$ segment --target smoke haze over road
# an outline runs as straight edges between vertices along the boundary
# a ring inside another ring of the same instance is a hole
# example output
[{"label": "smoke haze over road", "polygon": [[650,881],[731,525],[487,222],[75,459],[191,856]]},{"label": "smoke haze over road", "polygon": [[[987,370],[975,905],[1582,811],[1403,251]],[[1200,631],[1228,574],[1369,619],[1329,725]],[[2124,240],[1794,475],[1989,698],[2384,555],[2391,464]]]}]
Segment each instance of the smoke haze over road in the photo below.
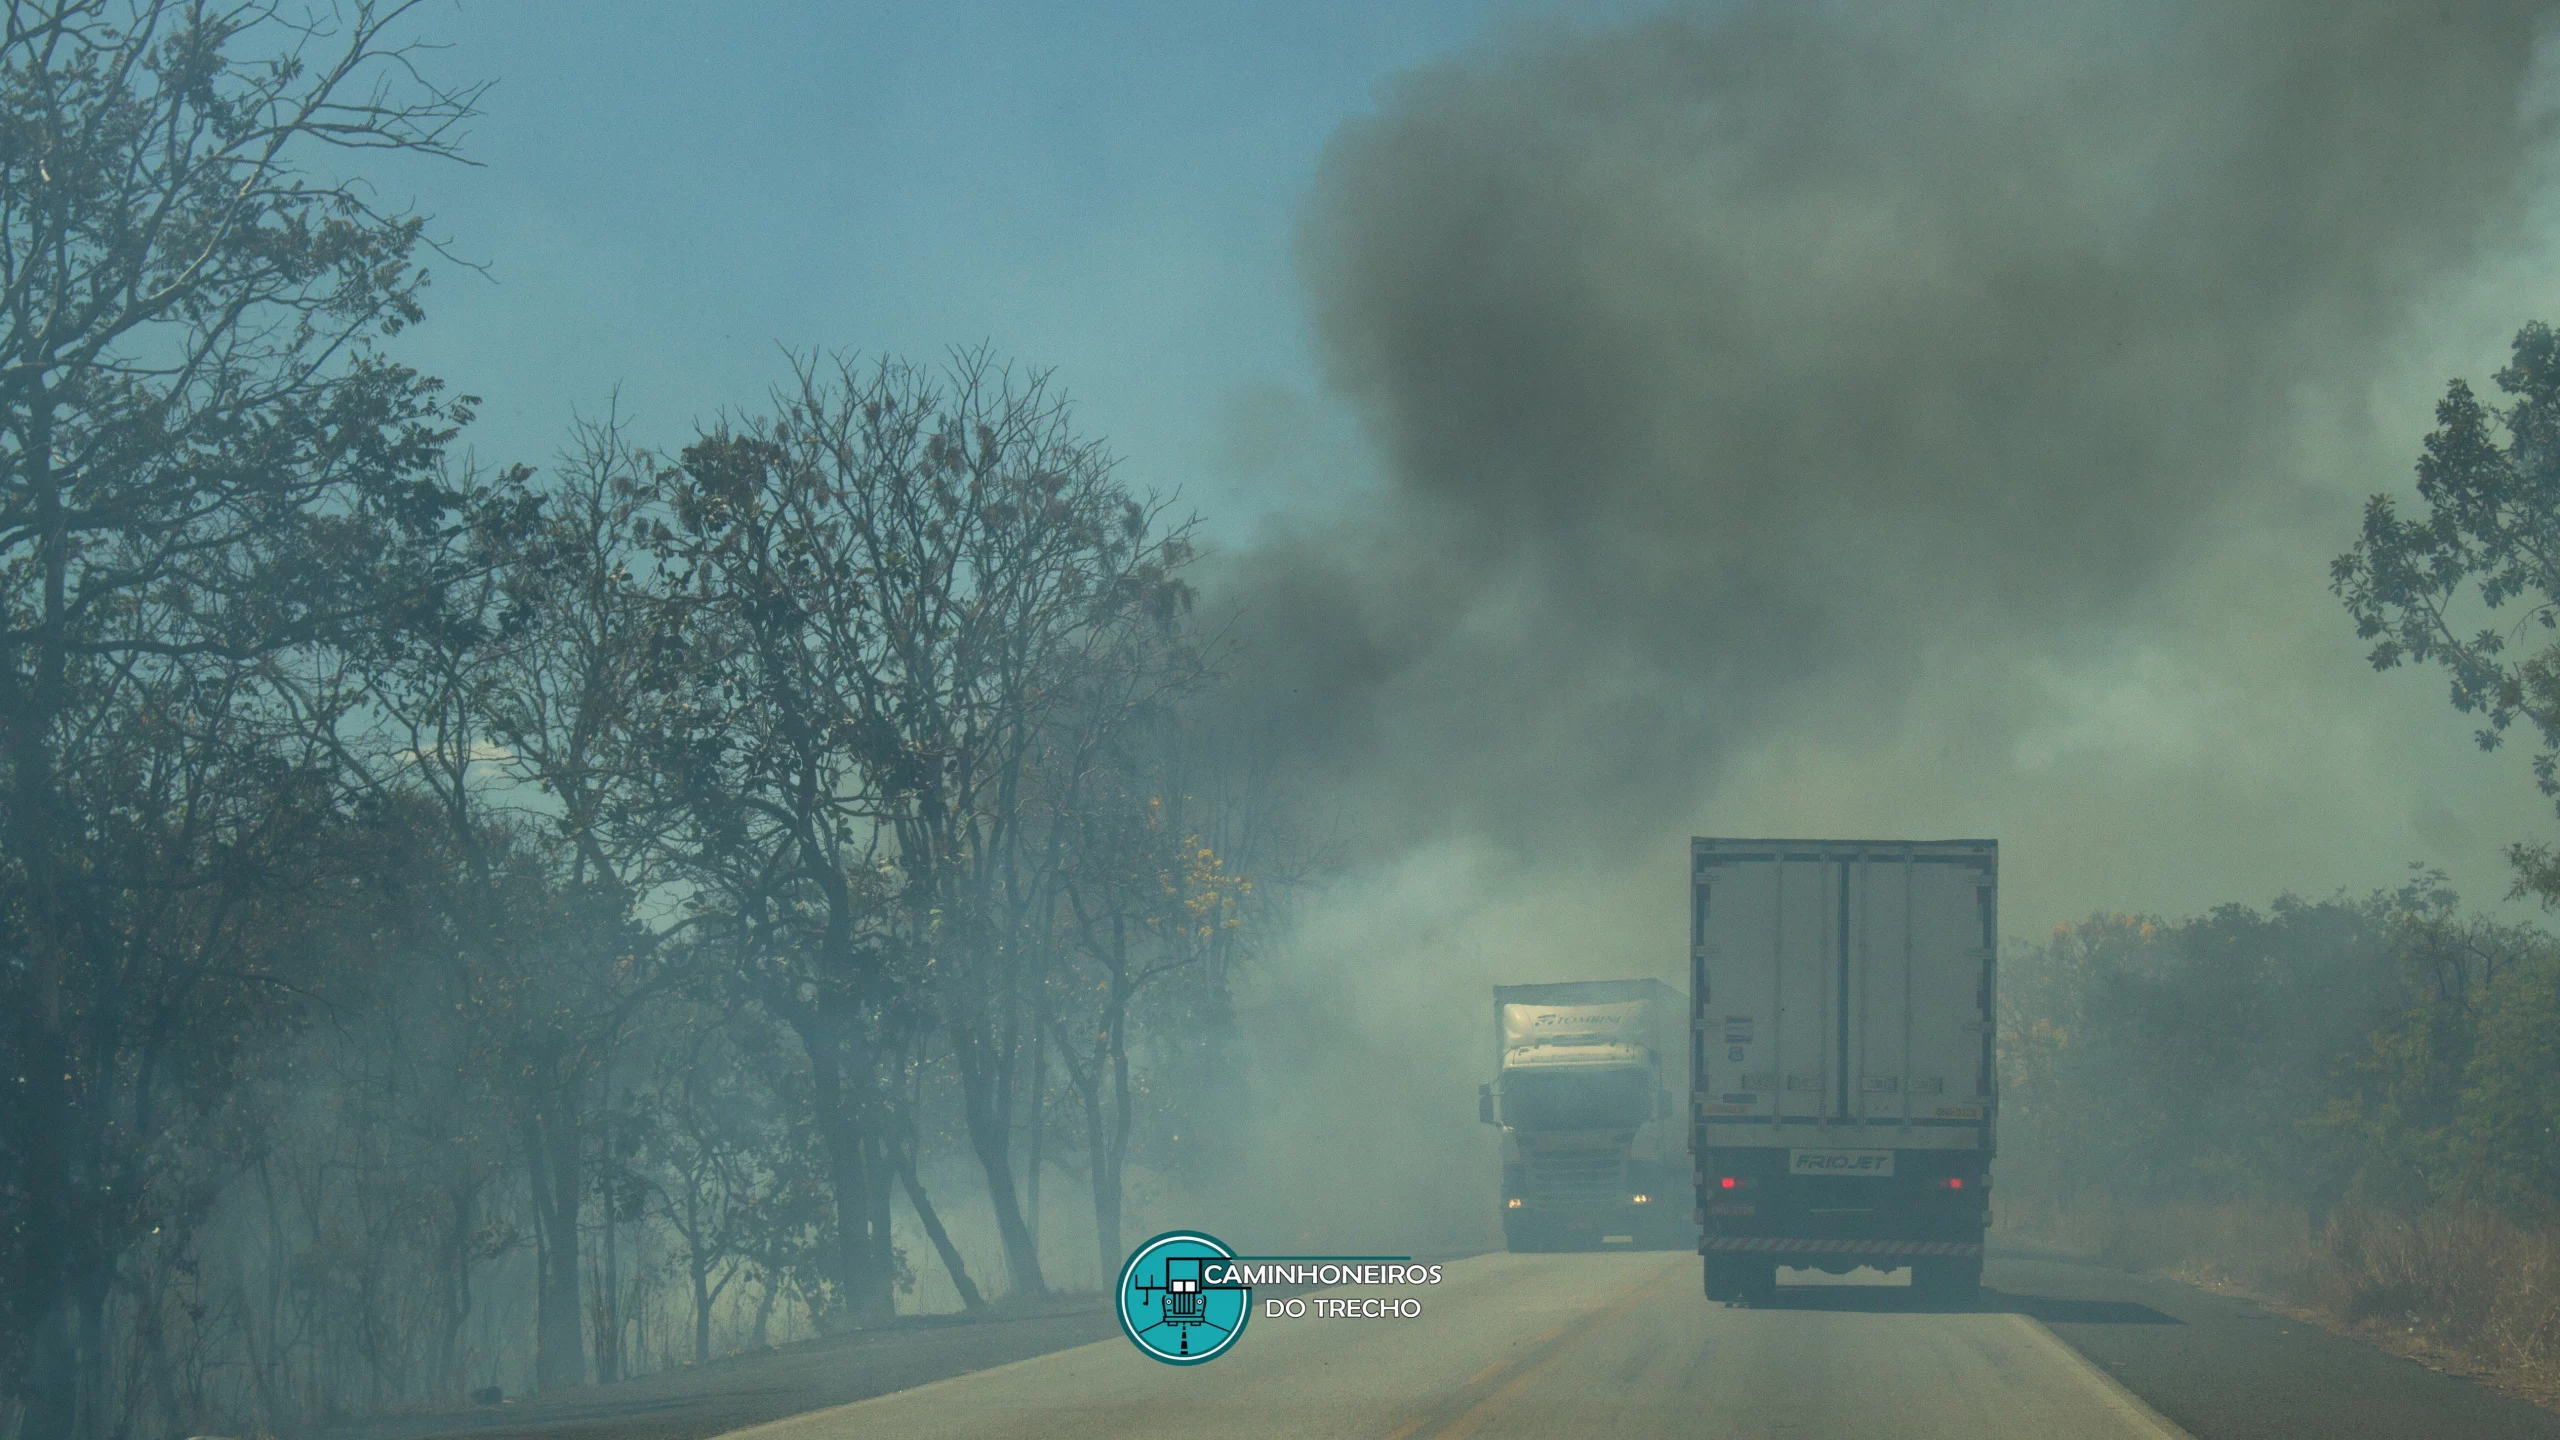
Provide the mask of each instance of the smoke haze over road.
[{"label": "smoke haze over road", "polygon": [[[2445,864],[2482,901],[2505,885],[2497,847],[2548,823],[2518,756],[2479,757],[2431,678],[2372,675],[2325,579],[2368,492],[2401,490],[2443,378],[2493,369],[2515,324],[2548,308],[2548,286],[2515,283],[2544,242],[2545,7],[2296,4],[1713,7],[1596,29],[1543,28],[1399,80],[1331,145],[1300,238],[1329,383],[1365,424],[1385,479],[1373,492],[1231,555],[1218,598],[1241,606],[1243,710],[1341,813],[1354,881],[1309,919],[1302,945],[1339,961],[1273,1004],[1323,1013],[1330,983],[1380,1018],[1477,1006],[1490,982],[1678,973],[1680,840],[1688,834],[1996,835],[2007,851],[2004,929],[2027,934],[2094,908],[2175,907],[2392,883],[2412,858]],[[1484,1067],[1472,1049],[1405,1063],[1434,1091]]]}]

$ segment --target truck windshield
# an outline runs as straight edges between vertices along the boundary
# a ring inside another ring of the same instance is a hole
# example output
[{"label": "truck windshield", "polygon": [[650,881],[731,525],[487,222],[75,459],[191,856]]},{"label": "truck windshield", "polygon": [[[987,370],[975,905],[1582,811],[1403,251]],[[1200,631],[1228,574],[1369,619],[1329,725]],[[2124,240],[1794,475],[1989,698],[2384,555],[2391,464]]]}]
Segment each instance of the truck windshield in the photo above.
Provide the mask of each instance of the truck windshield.
[{"label": "truck windshield", "polygon": [[1519,1071],[1506,1076],[1503,1086],[1503,1119],[1511,1128],[1528,1130],[1626,1128],[1646,1123],[1653,1113],[1647,1072],[1632,1067],[1584,1071]]}]

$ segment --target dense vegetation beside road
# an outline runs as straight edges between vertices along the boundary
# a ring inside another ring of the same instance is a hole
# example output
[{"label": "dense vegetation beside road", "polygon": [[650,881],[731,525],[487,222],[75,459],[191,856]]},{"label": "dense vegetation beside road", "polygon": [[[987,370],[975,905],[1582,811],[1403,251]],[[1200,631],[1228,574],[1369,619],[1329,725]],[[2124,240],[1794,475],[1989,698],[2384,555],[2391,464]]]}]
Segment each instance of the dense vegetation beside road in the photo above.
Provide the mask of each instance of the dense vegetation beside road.
[{"label": "dense vegetation beside road", "polygon": [[419,217],[382,211],[347,165],[378,149],[447,159],[480,91],[440,87],[399,3],[311,18],[268,6],[27,0],[0,33],[0,1076],[0,1436],[287,1430],[493,1386],[563,1388],[886,1318],[928,1265],[975,1311],[994,1284],[951,1239],[929,1177],[972,1176],[960,1206],[992,1215],[1006,1292],[1044,1292],[1043,1175],[1072,1177],[1093,1265],[1116,1265],[1131,1171],[1183,1174],[1237,1097],[1196,1059],[1233,1027],[1227,988],[1296,862],[1275,797],[1247,782],[1200,716],[1226,655],[1192,611],[1190,518],[1123,485],[1048,377],[965,351],[939,366],[801,356],[768,398],[662,452],[636,443],[632,415],[577,429],[555,464],[475,471],[455,450],[476,404],[392,359],[396,335],[423,317],[430,246]]},{"label": "dense vegetation beside road", "polygon": [[[2099,915],[2008,956],[2003,979],[2003,1077],[2009,1216],[2025,1233],[2152,1265],[2201,1264],[2354,1322],[2423,1334],[2548,1389],[2560,1378],[2560,942],[2543,928],[2466,912],[2439,872],[2420,872],[2397,890],[2311,901],[2286,896],[2264,913],[2236,903],[2190,919]],[[2540,743],[2531,775],[2547,797],[2560,791],[2560,549],[2560,335],[2531,323],[2494,379],[2507,402],[2485,405],[2463,381],[2450,384],[2417,467],[2420,514],[2376,495],[2355,548],[2336,562],[2331,577],[2381,671],[2416,662],[2448,673],[2455,710],[2477,718],[2480,747],[2495,751],[2521,720]],[[2560,856],[2546,840],[2512,844],[2513,899],[2560,905]]]}]

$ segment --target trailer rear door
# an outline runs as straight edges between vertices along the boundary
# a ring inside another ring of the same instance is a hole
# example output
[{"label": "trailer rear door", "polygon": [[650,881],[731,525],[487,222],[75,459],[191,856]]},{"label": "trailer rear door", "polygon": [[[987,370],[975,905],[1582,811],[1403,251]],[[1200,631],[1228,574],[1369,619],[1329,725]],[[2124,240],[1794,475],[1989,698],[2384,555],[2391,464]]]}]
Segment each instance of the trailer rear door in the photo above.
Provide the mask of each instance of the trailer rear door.
[{"label": "trailer rear door", "polygon": [[1692,843],[1692,1088],[1704,1144],[1735,1145],[1989,1149],[1996,1109],[1991,1033],[1996,1001],[1996,843],[1699,839]]}]

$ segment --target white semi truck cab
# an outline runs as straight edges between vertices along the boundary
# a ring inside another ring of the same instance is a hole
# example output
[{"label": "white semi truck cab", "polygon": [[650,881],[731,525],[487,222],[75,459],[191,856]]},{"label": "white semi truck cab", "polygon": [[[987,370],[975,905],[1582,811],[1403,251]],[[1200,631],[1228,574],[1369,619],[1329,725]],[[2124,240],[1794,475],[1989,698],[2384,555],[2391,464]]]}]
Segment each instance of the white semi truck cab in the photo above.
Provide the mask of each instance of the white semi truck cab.
[{"label": "white semi truck cab", "polygon": [[1979,1290],[1996,1132],[1996,842],[1695,838],[1690,862],[1691,1126],[1706,1296],[1714,1300],[1770,1300],[1778,1267],[1910,1269],[1915,1287],[1947,1303],[1968,1304]]},{"label": "white semi truck cab", "polygon": [[1657,980],[1645,979],[1495,986],[1496,1079],[1479,1090],[1479,1119],[1502,1127],[1502,1222],[1510,1250],[1686,1245],[1696,1231],[1679,1200],[1688,1156],[1674,1091],[1682,1051],[1676,1036],[1687,1006],[1679,991]]}]

